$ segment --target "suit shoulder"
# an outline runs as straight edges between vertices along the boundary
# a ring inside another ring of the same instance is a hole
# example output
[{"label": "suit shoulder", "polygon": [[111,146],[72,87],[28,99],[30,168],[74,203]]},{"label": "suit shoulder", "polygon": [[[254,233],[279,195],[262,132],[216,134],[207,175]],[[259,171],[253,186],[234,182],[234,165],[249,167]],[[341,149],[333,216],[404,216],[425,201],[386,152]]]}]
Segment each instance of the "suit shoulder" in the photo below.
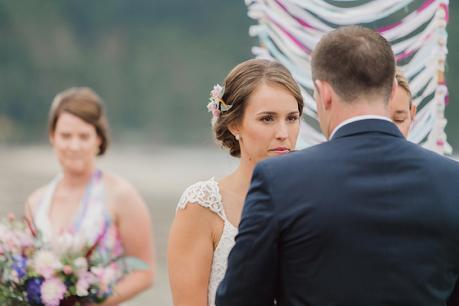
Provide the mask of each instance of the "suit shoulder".
[{"label": "suit shoulder", "polygon": [[443,165],[449,167],[454,170],[459,171],[459,162],[453,158],[451,157],[444,156],[430,150],[422,147],[416,144],[410,142],[409,145],[413,147],[411,148],[416,151],[416,155],[421,158],[423,158],[430,163],[434,165]]},{"label": "suit shoulder", "polygon": [[302,150],[296,151],[277,157],[269,158],[259,163],[260,166],[269,169],[285,169],[289,167],[296,168],[300,163],[303,167],[313,161],[318,162],[322,159],[326,159],[327,154],[330,143],[323,143]]}]

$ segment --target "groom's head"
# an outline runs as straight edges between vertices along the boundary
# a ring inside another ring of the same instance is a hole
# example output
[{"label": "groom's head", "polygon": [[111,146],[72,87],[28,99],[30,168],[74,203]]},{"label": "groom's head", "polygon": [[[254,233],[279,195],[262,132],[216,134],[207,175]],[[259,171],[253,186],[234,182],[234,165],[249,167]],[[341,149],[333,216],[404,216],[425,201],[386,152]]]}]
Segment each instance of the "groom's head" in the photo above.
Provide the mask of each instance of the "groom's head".
[{"label": "groom's head", "polygon": [[353,116],[373,114],[378,115],[387,115],[387,104],[393,93],[395,78],[395,60],[391,47],[387,41],[375,31],[359,26],[350,26],[337,29],[323,36],[312,53],[312,76],[315,87],[315,96],[320,123],[325,136],[329,137],[333,129],[341,122]]}]

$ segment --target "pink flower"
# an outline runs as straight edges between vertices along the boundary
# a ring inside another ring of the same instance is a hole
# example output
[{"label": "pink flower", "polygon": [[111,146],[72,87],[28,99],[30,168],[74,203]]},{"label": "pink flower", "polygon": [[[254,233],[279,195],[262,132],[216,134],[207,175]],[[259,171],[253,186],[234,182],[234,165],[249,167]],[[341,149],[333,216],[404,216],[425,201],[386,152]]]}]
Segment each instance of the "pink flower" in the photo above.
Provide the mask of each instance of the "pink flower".
[{"label": "pink flower", "polygon": [[67,265],[65,265],[64,264],[63,269],[64,274],[68,275],[72,274],[73,270],[71,266]]},{"label": "pink flower", "polygon": [[218,109],[217,104],[213,101],[212,101],[208,103],[207,108],[209,112],[213,112],[214,110]]},{"label": "pink flower", "polygon": [[16,218],[14,214],[10,212],[9,214],[8,212],[8,220],[11,222],[15,221]]},{"label": "pink flower", "polygon": [[59,306],[60,302],[64,297],[65,292],[66,293],[67,289],[64,283],[58,278],[52,278],[45,280],[41,287],[41,295],[42,301],[45,306]]},{"label": "pink flower", "polygon": [[215,110],[213,110],[212,113],[213,117],[219,118],[217,117],[219,117],[221,112],[217,109]]},{"label": "pink flower", "polygon": [[213,99],[216,102],[220,100],[222,98],[223,94],[223,89],[221,85],[217,84],[215,85],[214,85],[213,89],[210,93],[212,101]]}]

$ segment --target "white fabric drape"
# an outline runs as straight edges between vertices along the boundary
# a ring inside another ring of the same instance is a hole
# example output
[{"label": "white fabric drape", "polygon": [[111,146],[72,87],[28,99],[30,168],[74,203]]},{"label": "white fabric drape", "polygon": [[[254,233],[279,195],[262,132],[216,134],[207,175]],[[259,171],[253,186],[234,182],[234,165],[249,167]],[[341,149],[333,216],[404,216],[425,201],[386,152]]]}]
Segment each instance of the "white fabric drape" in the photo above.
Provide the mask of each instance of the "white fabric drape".
[{"label": "white fabric drape", "polygon": [[313,87],[310,72],[310,55],[321,36],[337,27],[356,24],[372,27],[379,32],[391,43],[397,62],[409,80],[414,102],[418,107],[418,114],[411,130],[409,139],[441,154],[452,154],[452,148],[447,142],[444,130],[446,123],[444,111],[448,98],[448,92],[444,79],[444,69],[447,51],[447,28],[449,0],[370,0],[362,4],[362,1],[344,0],[327,1],[323,0],[246,0],[249,16],[259,23],[249,29],[250,35],[259,37],[260,45],[251,49],[257,57],[276,59],[289,69],[302,88],[305,103],[304,115],[310,119],[302,121],[299,143],[304,146],[314,145],[326,140],[318,129],[307,123],[317,119],[315,105],[312,95]]}]

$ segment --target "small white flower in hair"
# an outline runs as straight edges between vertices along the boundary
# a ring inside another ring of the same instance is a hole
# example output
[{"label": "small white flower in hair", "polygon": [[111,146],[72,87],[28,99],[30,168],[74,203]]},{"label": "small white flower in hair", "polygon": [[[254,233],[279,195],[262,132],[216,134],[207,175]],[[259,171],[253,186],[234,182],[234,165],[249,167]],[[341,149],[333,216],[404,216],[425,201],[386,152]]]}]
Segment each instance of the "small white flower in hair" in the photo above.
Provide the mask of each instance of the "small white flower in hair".
[{"label": "small white flower in hair", "polygon": [[217,84],[213,87],[213,88],[210,93],[210,97],[209,99],[210,101],[207,106],[208,111],[212,113],[212,121],[215,122],[217,118],[219,118],[222,112],[228,111],[231,107],[233,105],[227,105],[222,99],[224,93],[224,89],[221,85]]}]

